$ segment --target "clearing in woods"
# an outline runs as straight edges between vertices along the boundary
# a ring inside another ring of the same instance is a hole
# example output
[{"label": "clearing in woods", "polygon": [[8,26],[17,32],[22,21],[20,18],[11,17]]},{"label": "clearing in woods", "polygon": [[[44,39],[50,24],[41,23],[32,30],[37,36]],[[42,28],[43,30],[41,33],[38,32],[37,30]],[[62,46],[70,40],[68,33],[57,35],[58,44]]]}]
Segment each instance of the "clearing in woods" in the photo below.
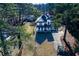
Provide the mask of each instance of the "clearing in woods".
[{"label": "clearing in woods", "polygon": [[[27,23],[24,27],[27,33],[32,34],[31,37],[33,38],[29,40],[29,43],[25,41],[24,40],[23,46],[22,55],[24,56],[29,55],[33,55],[34,53],[35,40],[35,38],[34,40],[35,34],[33,34],[34,30],[34,26],[30,26],[30,23]],[[39,46],[36,50],[36,54],[39,55],[45,56],[49,56],[54,55],[52,56],[56,55],[56,52],[53,45],[48,43],[47,42],[46,40],[44,43]]]}]

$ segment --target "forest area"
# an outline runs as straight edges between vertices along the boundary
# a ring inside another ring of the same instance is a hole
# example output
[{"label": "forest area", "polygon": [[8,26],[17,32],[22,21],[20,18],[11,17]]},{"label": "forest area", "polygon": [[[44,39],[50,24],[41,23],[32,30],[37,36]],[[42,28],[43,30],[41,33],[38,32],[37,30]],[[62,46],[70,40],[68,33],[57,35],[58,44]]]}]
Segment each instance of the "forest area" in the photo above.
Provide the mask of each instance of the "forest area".
[{"label": "forest area", "polygon": [[[0,51],[1,55],[6,56],[14,56],[12,55],[18,56],[16,55],[21,56],[22,50],[27,52],[23,52],[24,57],[26,55],[36,55],[38,54],[34,54],[35,50],[34,48],[35,42],[34,36],[35,34],[35,28],[34,30],[35,26],[34,23],[37,18],[43,14],[43,13],[48,12],[52,13],[53,11],[53,16],[52,20],[54,28],[57,29],[64,26],[65,29],[64,32],[63,40],[71,53],[73,54],[71,55],[75,55],[75,53],[79,53],[79,27],[78,28],[79,24],[79,4],[75,3],[51,3],[41,4],[23,3],[0,3]],[[71,36],[75,38],[76,43],[74,48],[71,48],[71,47],[67,41],[66,38],[67,30],[71,35]],[[43,53],[46,55],[52,55],[50,51],[50,53],[46,52]],[[44,44],[44,45],[39,48],[42,48],[43,46],[47,46],[47,44]],[[43,52],[38,51],[38,53],[41,53],[41,56]],[[46,54],[47,53],[49,54]]]}]

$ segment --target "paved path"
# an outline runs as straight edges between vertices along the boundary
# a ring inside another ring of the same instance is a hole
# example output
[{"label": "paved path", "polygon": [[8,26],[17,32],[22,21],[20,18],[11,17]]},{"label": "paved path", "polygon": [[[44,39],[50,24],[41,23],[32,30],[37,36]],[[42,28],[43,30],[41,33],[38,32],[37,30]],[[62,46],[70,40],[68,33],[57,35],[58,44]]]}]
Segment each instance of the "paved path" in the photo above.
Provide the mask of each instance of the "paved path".
[{"label": "paved path", "polygon": [[59,31],[58,33],[53,33],[54,41],[55,39],[54,44],[56,51],[58,46],[62,46],[61,39],[60,39],[62,35],[63,37],[64,33],[63,31]]}]

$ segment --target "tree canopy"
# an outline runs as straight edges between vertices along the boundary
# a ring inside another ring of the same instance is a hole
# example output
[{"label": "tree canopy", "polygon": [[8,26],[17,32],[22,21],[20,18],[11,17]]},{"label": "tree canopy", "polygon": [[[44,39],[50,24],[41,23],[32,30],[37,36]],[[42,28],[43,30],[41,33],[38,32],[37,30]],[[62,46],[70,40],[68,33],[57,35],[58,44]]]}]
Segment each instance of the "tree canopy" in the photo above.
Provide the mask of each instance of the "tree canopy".
[{"label": "tree canopy", "polygon": [[74,4],[72,3],[65,3],[59,4],[61,3],[57,4],[51,4],[53,3],[49,4],[50,8],[49,6],[50,11],[54,11],[55,15],[54,22],[57,27],[62,26],[60,25],[65,25],[66,22],[67,24],[67,28],[72,35],[79,40],[79,35],[78,37],[79,33],[79,28],[78,27],[79,23],[78,25],[79,19],[78,15],[79,17],[79,4],[75,3]]},{"label": "tree canopy", "polygon": [[14,33],[18,32],[19,33],[20,32],[22,39],[26,37],[28,37],[29,34],[25,32],[23,26],[17,25],[18,26],[13,26],[7,22],[10,18],[10,20],[13,19],[12,21],[20,20],[22,16],[23,17],[27,17],[29,15],[33,15],[36,17],[33,19],[37,20],[36,19],[40,14],[41,16],[41,13],[38,9],[33,6],[33,4],[28,4],[22,3],[24,4],[20,3],[0,3],[0,29],[3,29],[3,27],[6,31],[6,28],[9,32],[10,31]]}]

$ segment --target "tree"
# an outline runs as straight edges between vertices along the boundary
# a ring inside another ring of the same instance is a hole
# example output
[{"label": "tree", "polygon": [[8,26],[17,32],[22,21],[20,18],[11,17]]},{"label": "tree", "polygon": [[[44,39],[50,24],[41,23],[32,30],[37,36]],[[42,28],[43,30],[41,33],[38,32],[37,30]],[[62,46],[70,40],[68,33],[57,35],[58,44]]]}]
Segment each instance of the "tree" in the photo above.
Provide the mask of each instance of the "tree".
[{"label": "tree", "polygon": [[[22,40],[23,38],[23,40],[27,38],[25,37],[28,37],[28,33],[25,32],[23,26],[22,24],[22,26],[18,25],[17,26],[13,26],[7,22],[10,18],[10,20],[13,19],[12,21],[18,21],[19,19],[20,23],[22,19],[20,18],[24,16],[26,17],[27,15],[31,15],[31,14],[35,16],[35,20],[41,13],[41,12],[35,8],[32,4],[17,4],[11,3],[13,4],[9,3],[4,3],[0,4],[0,29],[4,29],[9,31],[7,32],[10,32],[10,35],[18,35],[14,33],[20,33],[19,37],[20,36],[20,38],[18,38],[18,41],[21,42]],[[20,19],[21,19],[21,20],[20,21]],[[1,33],[1,32],[0,31],[0,33]],[[1,38],[0,37],[0,39],[1,39]],[[7,44],[6,43],[6,45],[7,45]]]},{"label": "tree", "polygon": [[[78,29],[79,30],[78,26],[79,24],[78,25],[79,19],[78,15],[79,17],[79,4],[74,4],[70,3],[64,4],[65,3],[61,4],[48,4],[52,6],[50,7],[51,9],[49,10],[54,10],[55,14],[55,19],[54,17],[55,24],[59,25],[56,27],[62,26],[60,25],[65,25],[65,29],[66,27],[64,35],[64,40],[67,46],[69,47],[69,45],[67,45],[67,43],[65,39],[66,35],[66,31],[68,30],[72,35],[73,36],[78,40],[75,41],[79,42],[79,35],[78,37],[79,33]],[[54,6],[54,9],[51,7]],[[69,48],[70,50],[72,49],[70,48]]]}]

